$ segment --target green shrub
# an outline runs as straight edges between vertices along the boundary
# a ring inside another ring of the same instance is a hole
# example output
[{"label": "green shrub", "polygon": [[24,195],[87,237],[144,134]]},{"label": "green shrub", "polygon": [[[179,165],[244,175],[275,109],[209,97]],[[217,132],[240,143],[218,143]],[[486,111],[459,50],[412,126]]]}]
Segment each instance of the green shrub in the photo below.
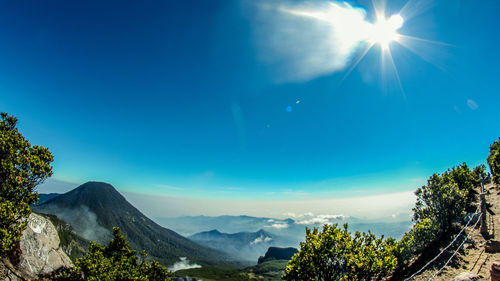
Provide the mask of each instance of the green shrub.
[{"label": "green shrub", "polygon": [[342,228],[338,228],[337,225],[324,225],[322,233],[315,228],[311,231],[310,229],[306,229],[306,241],[301,243],[299,252],[293,256],[286,268],[283,279],[288,281],[309,280],[376,280],[385,276],[396,268],[397,262],[397,246],[395,240],[391,238],[387,239],[377,238],[371,233],[362,233],[356,232],[353,237],[348,230],[347,224]]},{"label": "green shrub", "polygon": [[500,184],[500,138],[490,146],[490,152],[488,157],[487,160],[490,167],[491,172],[493,176],[493,182],[497,184]]},{"label": "green shrub", "polygon": [[77,259],[74,267],[62,273],[54,279],[62,281],[78,281],[87,280],[92,281],[105,280],[114,281],[112,280],[127,281],[149,281],[170,280],[171,274],[168,270],[156,261],[152,261],[150,264],[145,260],[147,256],[144,252],[141,253],[142,261],[138,257],[135,250],[131,250],[128,243],[125,238],[120,232],[118,228],[113,228],[114,239],[110,241],[109,245],[105,247],[94,242],[91,242],[88,253],[81,258]]}]

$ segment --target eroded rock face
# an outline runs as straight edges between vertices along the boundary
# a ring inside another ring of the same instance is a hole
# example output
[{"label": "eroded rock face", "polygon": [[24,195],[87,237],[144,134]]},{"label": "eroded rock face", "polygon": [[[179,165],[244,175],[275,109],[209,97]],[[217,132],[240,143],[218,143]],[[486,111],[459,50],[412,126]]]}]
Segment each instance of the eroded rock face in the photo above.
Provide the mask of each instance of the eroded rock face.
[{"label": "eroded rock face", "polygon": [[57,231],[52,223],[48,219],[33,213],[29,216],[27,227],[21,238],[20,245],[22,253],[21,260],[19,267],[21,270],[31,275],[46,274],[63,267],[69,267],[74,266],[69,258],[59,246],[60,242]]}]

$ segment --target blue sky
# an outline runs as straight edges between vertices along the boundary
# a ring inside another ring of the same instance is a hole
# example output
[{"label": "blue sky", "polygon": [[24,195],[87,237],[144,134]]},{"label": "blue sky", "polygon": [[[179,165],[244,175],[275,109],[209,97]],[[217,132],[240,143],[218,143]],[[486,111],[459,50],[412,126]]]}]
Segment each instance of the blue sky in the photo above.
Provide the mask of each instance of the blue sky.
[{"label": "blue sky", "polygon": [[[446,43],[442,44],[414,41],[410,46],[416,53],[394,42],[390,46],[402,86],[401,90],[392,67],[380,68],[380,46],[374,46],[350,74],[346,74],[362,51],[362,42],[350,51],[343,66],[334,69],[319,69],[303,64],[295,55],[313,53],[321,36],[298,25],[303,19],[279,21],[267,15],[263,1],[208,1],[45,1],[1,2],[0,7],[0,109],[18,117],[20,130],[32,143],[48,146],[54,155],[54,179],[77,183],[93,180],[108,181],[123,191],[193,198],[271,200],[336,197],[414,190],[430,175],[465,161],[471,166],[485,163],[489,145],[499,137],[500,117],[498,109],[500,102],[498,78],[500,21],[497,17],[500,7],[497,1],[419,1],[414,1],[400,33]],[[356,9],[364,9],[367,22],[375,19],[371,1],[349,2]],[[407,1],[388,1],[387,15],[400,11]],[[290,6],[300,8],[301,1],[266,1],[272,7]],[[288,35],[287,30],[293,29],[304,36]]]}]

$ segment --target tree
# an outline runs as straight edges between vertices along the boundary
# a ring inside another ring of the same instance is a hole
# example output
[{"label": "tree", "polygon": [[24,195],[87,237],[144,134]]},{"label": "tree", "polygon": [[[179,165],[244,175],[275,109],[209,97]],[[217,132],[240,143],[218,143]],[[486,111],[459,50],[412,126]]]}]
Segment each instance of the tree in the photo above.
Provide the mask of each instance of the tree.
[{"label": "tree", "polygon": [[[460,166],[454,167],[450,170],[447,171],[441,176],[444,184],[449,184],[456,183],[458,188],[464,193],[464,200],[465,208],[467,212],[472,212],[476,210],[477,195],[478,193],[476,189],[480,184],[479,175],[480,171],[480,165],[473,171],[470,170],[465,162]],[[474,173],[475,170],[478,174]]]},{"label": "tree", "polygon": [[414,221],[418,222],[426,218],[430,219],[437,223],[443,234],[451,230],[453,222],[463,217],[465,213],[465,199],[467,196],[467,191],[459,188],[458,184],[448,178],[450,177],[448,176],[443,177],[434,173],[428,180],[427,185],[421,187],[414,193],[417,197],[416,205],[413,209],[414,215]]},{"label": "tree", "polygon": [[131,250],[128,242],[124,236],[120,233],[119,228],[114,227],[113,230],[113,237],[108,246],[103,246],[95,242],[91,242],[88,253],[81,258],[77,259],[74,267],[67,270],[52,278],[61,281],[95,281],[99,280],[140,281],[159,281],[170,280],[171,274],[165,267],[161,265],[155,260],[150,263],[146,262],[147,254],[141,251],[141,260],[137,255],[135,250]]},{"label": "tree", "polygon": [[490,167],[491,172],[493,176],[493,182],[497,184],[500,184],[500,138],[490,146],[490,152],[487,161]]},{"label": "tree", "polygon": [[312,231],[306,228],[306,241],[301,243],[299,252],[293,256],[286,268],[282,278],[288,281],[311,280],[319,281],[342,280],[378,280],[385,276],[396,268],[397,262],[396,254],[397,248],[395,240],[391,238],[383,240],[383,236],[377,239],[371,232],[365,233],[356,232],[353,237],[348,230],[347,223],[344,228],[340,228],[335,225],[324,225],[322,233],[315,228]]},{"label": "tree", "polygon": [[52,168],[50,164],[53,160],[53,156],[47,148],[39,146],[32,146],[16,128],[17,118],[11,116],[6,113],[1,113],[0,126],[0,255],[6,255],[14,250],[20,239],[22,232],[26,227],[27,219],[31,212],[29,205],[38,201],[38,195],[34,188],[52,175]]}]

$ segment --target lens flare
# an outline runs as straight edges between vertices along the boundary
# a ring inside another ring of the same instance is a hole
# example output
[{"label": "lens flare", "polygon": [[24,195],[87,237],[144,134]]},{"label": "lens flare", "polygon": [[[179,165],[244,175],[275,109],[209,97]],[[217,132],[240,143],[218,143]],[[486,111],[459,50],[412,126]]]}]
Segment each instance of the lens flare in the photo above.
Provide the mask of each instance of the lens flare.
[{"label": "lens flare", "polygon": [[401,35],[396,31],[403,26],[404,20],[400,15],[396,14],[397,15],[393,15],[388,19],[383,16],[378,16],[377,21],[371,27],[368,41],[373,44],[379,44],[382,48],[387,49],[390,43],[394,41],[398,41]]}]

